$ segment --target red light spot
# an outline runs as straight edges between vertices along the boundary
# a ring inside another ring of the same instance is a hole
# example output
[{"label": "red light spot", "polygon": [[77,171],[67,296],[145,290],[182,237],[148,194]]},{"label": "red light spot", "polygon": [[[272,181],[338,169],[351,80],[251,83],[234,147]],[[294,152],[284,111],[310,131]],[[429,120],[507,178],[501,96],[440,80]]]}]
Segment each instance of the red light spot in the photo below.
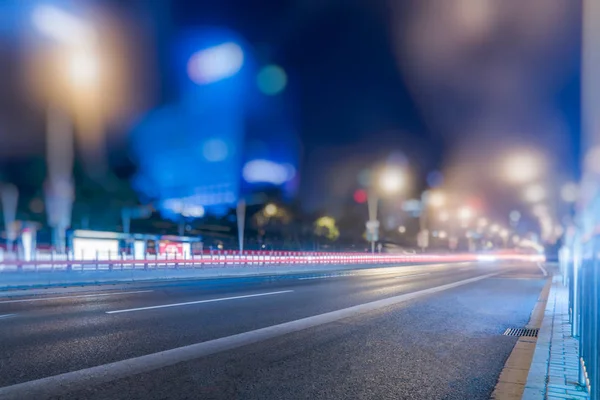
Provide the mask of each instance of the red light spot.
[{"label": "red light spot", "polygon": [[367,200],[367,194],[365,190],[359,189],[355,191],[353,197],[356,202],[361,204],[366,202]]}]

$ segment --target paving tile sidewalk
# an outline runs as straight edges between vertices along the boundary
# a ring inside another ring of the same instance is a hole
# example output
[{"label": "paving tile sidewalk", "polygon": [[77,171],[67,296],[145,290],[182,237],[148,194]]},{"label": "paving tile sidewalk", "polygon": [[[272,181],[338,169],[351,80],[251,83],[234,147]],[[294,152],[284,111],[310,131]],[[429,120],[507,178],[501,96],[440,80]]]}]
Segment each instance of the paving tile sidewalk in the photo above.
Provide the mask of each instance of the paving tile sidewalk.
[{"label": "paving tile sidewalk", "polygon": [[586,389],[578,384],[579,363],[578,352],[578,341],[571,336],[571,326],[569,322],[568,295],[568,289],[560,283],[560,276],[555,276],[549,294],[530,369],[528,374],[522,400],[554,400],[565,399],[580,400],[589,399]]}]

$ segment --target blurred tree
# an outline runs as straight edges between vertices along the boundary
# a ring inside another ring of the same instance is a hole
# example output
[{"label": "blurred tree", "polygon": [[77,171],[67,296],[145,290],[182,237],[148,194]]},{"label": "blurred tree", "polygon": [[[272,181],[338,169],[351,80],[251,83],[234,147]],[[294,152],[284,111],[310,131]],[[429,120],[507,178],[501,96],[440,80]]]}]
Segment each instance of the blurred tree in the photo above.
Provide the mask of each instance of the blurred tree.
[{"label": "blurred tree", "polygon": [[336,241],[339,237],[340,233],[336,225],[336,222],[334,218],[328,216],[324,216],[317,219],[314,224],[314,232],[317,237],[318,238],[327,240],[327,242],[332,242]]}]

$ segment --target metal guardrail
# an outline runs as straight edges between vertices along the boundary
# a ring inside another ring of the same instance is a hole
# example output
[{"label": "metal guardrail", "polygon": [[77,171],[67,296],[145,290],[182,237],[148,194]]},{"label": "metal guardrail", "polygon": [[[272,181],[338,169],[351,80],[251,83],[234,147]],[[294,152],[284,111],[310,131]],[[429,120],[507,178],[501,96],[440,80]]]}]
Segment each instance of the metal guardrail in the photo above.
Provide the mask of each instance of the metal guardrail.
[{"label": "metal guardrail", "polygon": [[232,254],[220,253],[197,255],[186,257],[178,257],[150,256],[143,259],[135,259],[124,254],[89,260],[63,258],[58,260],[7,260],[0,263],[0,272],[21,271],[25,272],[30,271],[44,272],[59,271],[70,271],[154,269],[203,268],[218,267],[267,266],[337,264],[372,264],[457,262],[480,261],[488,262],[496,260],[517,261],[542,261],[544,256],[536,255],[510,254],[492,255],[479,255],[471,253],[457,254],[368,254],[346,253],[322,253],[262,252],[257,254]]},{"label": "metal guardrail", "polygon": [[600,399],[600,359],[599,355],[600,343],[600,236],[595,236],[583,241],[578,235],[574,235],[570,240],[568,245],[562,249],[560,262],[563,275],[563,281],[569,288],[569,306],[572,335],[579,340],[579,349],[580,365],[579,384],[586,386],[590,394],[590,399]]}]

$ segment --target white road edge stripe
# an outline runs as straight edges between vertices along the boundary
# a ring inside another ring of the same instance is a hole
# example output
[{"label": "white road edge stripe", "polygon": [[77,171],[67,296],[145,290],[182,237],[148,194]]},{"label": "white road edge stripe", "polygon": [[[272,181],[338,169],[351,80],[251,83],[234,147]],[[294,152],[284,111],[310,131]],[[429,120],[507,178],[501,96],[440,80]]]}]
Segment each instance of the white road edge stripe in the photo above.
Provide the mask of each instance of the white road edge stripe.
[{"label": "white road edge stripe", "polygon": [[212,299],[195,301],[179,303],[175,303],[162,305],[142,307],[137,308],[108,311],[105,313],[109,314],[113,314],[129,312],[140,311],[155,309],[183,306],[206,303],[223,301],[239,299],[256,297],[273,295],[293,292],[293,290],[287,290],[283,291],[280,291],[246,295],[229,297]]},{"label": "white road edge stripe", "polygon": [[420,273],[404,275],[400,276],[397,276],[394,278],[398,279],[410,277],[421,276],[427,275],[431,275],[432,273],[428,272],[430,273]]},{"label": "white road edge stripe", "polygon": [[45,301],[52,300],[63,299],[80,298],[106,296],[112,296],[130,294],[144,293],[153,292],[153,290],[142,290],[138,291],[116,292],[107,293],[103,293],[82,295],[64,296],[56,297],[45,297],[25,299],[8,300],[4,301],[0,301],[0,304],[27,302]]},{"label": "white road edge stripe", "polygon": [[7,314],[3,315],[0,315],[0,319],[8,318],[17,315],[15,314]]},{"label": "white road edge stripe", "polygon": [[283,335],[351,317],[385,307],[400,303],[426,295],[446,290],[488,278],[500,274],[497,272],[414,292],[351,307],[310,317],[204,342],[93,367],[0,388],[0,400],[32,398],[39,399],[59,396],[71,392],[88,388],[92,386],[155,370],[187,361],[252,344]]}]

